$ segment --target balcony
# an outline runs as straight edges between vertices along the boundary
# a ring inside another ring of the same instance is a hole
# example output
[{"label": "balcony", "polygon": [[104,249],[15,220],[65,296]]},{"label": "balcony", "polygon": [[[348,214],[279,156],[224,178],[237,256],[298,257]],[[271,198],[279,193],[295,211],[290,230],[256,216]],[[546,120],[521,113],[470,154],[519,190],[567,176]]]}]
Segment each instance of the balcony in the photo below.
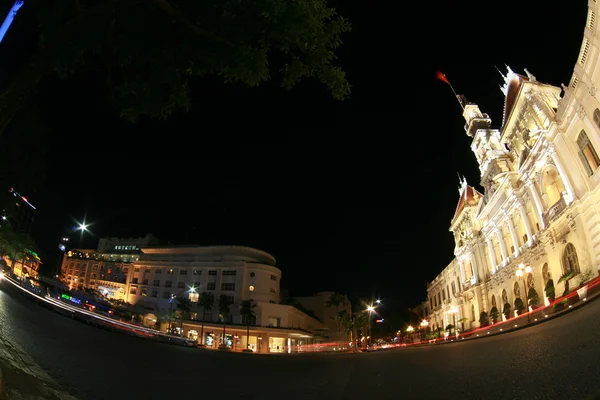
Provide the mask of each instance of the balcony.
[{"label": "balcony", "polygon": [[545,225],[547,226],[559,216],[560,216],[562,212],[566,209],[567,205],[563,195],[561,198],[545,212],[543,216]]}]

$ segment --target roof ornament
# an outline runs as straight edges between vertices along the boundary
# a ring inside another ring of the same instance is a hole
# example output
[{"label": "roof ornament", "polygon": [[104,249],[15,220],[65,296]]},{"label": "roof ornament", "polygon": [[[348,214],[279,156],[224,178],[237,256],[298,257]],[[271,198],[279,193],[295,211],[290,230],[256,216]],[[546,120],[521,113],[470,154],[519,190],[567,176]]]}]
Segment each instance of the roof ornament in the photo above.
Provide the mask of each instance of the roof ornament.
[{"label": "roof ornament", "polygon": [[532,74],[529,72],[527,68],[524,68],[524,70],[529,80],[533,82],[537,81],[536,77]]},{"label": "roof ornament", "polygon": [[514,73],[509,66],[505,65],[505,66],[507,70],[507,74],[506,75],[500,74],[502,75],[504,80],[504,84],[501,88],[502,93],[506,96],[507,96],[509,85],[512,79],[513,79]]},{"label": "roof ornament", "polygon": [[458,192],[459,190],[459,195],[463,195],[464,189],[465,189],[467,185],[467,181],[465,177],[464,178],[464,174],[462,178],[458,172],[457,173],[459,181],[459,185]]}]

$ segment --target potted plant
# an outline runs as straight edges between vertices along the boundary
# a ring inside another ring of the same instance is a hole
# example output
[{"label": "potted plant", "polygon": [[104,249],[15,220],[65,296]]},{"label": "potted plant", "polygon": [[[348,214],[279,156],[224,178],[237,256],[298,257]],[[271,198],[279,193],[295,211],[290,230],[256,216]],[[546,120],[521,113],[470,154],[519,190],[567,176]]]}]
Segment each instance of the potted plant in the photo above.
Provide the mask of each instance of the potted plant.
[{"label": "potted plant", "polygon": [[481,328],[489,325],[489,320],[488,315],[486,311],[482,311],[480,314],[480,320],[479,320]]},{"label": "potted plant", "polygon": [[552,279],[549,279],[546,284],[545,289],[545,294],[548,299],[549,303],[553,303],[555,299],[555,287]]},{"label": "potted plant", "polygon": [[570,279],[571,279],[576,275],[574,271],[573,270],[569,270],[563,274],[559,279],[557,283],[565,282],[565,288],[563,294],[563,296],[567,295],[570,291],[569,284]]},{"label": "potted plant", "polygon": [[534,310],[539,307],[540,300],[537,292],[534,287],[530,288],[528,293],[527,296],[528,302],[528,306],[533,310]]},{"label": "potted plant", "polygon": [[492,324],[496,324],[499,320],[499,311],[497,307],[495,306],[493,306],[490,311],[490,318],[492,322]]},{"label": "potted plant", "polygon": [[505,319],[509,319],[511,314],[511,305],[507,302],[506,302],[503,307],[503,314],[505,318]]},{"label": "potted plant", "polygon": [[517,312],[517,315],[521,315],[526,309],[526,308],[521,298],[520,297],[515,299],[514,304],[515,311]]},{"label": "potted plant", "polygon": [[587,293],[588,287],[586,283],[590,281],[592,277],[592,272],[590,269],[586,269],[585,272],[580,273],[580,276],[579,287],[577,290],[578,295],[580,299],[583,299],[587,297]]}]

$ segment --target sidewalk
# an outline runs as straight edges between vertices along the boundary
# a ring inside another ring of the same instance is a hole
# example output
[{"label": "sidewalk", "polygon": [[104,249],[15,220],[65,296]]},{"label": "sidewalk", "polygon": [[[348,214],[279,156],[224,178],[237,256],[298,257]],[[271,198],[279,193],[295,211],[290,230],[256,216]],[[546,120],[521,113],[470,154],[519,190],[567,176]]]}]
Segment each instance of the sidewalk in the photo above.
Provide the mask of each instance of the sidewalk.
[{"label": "sidewalk", "polygon": [[24,351],[18,348],[0,335],[0,400],[24,399],[31,400],[76,400],[75,397],[71,396],[60,388],[61,387],[30,358]]},{"label": "sidewalk", "polygon": [[[404,345],[405,346],[425,346],[435,344],[448,344],[460,340],[460,341],[475,340],[497,335],[504,334],[546,322],[576,310],[594,300],[600,297],[600,276],[587,283],[588,289],[586,297],[580,300],[576,289],[567,295],[556,299],[551,305],[542,307],[528,313],[485,327],[466,332],[457,336],[459,337],[452,336],[445,339],[437,339],[429,341],[418,342]],[[566,301],[564,308],[560,310],[555,310],[555,306],[564,301]]]}]

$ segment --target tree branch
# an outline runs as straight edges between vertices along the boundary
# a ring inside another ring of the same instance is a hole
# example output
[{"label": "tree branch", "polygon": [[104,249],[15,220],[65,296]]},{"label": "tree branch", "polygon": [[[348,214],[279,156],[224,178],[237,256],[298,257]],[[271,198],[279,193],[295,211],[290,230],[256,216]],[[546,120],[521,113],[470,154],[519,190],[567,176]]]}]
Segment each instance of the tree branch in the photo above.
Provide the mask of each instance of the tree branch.
[{"label": "tree branch", "polygon": [[168,0],[151,0],[154,4],[171,17],[182,24],[185,28],[194,33],[212,40],[226,45],[229,47],[233,47],[232,43],[225,39],[214,35],[202,28],[198,26],[192,22],[187,18],[179,11],[170,4]]}]

